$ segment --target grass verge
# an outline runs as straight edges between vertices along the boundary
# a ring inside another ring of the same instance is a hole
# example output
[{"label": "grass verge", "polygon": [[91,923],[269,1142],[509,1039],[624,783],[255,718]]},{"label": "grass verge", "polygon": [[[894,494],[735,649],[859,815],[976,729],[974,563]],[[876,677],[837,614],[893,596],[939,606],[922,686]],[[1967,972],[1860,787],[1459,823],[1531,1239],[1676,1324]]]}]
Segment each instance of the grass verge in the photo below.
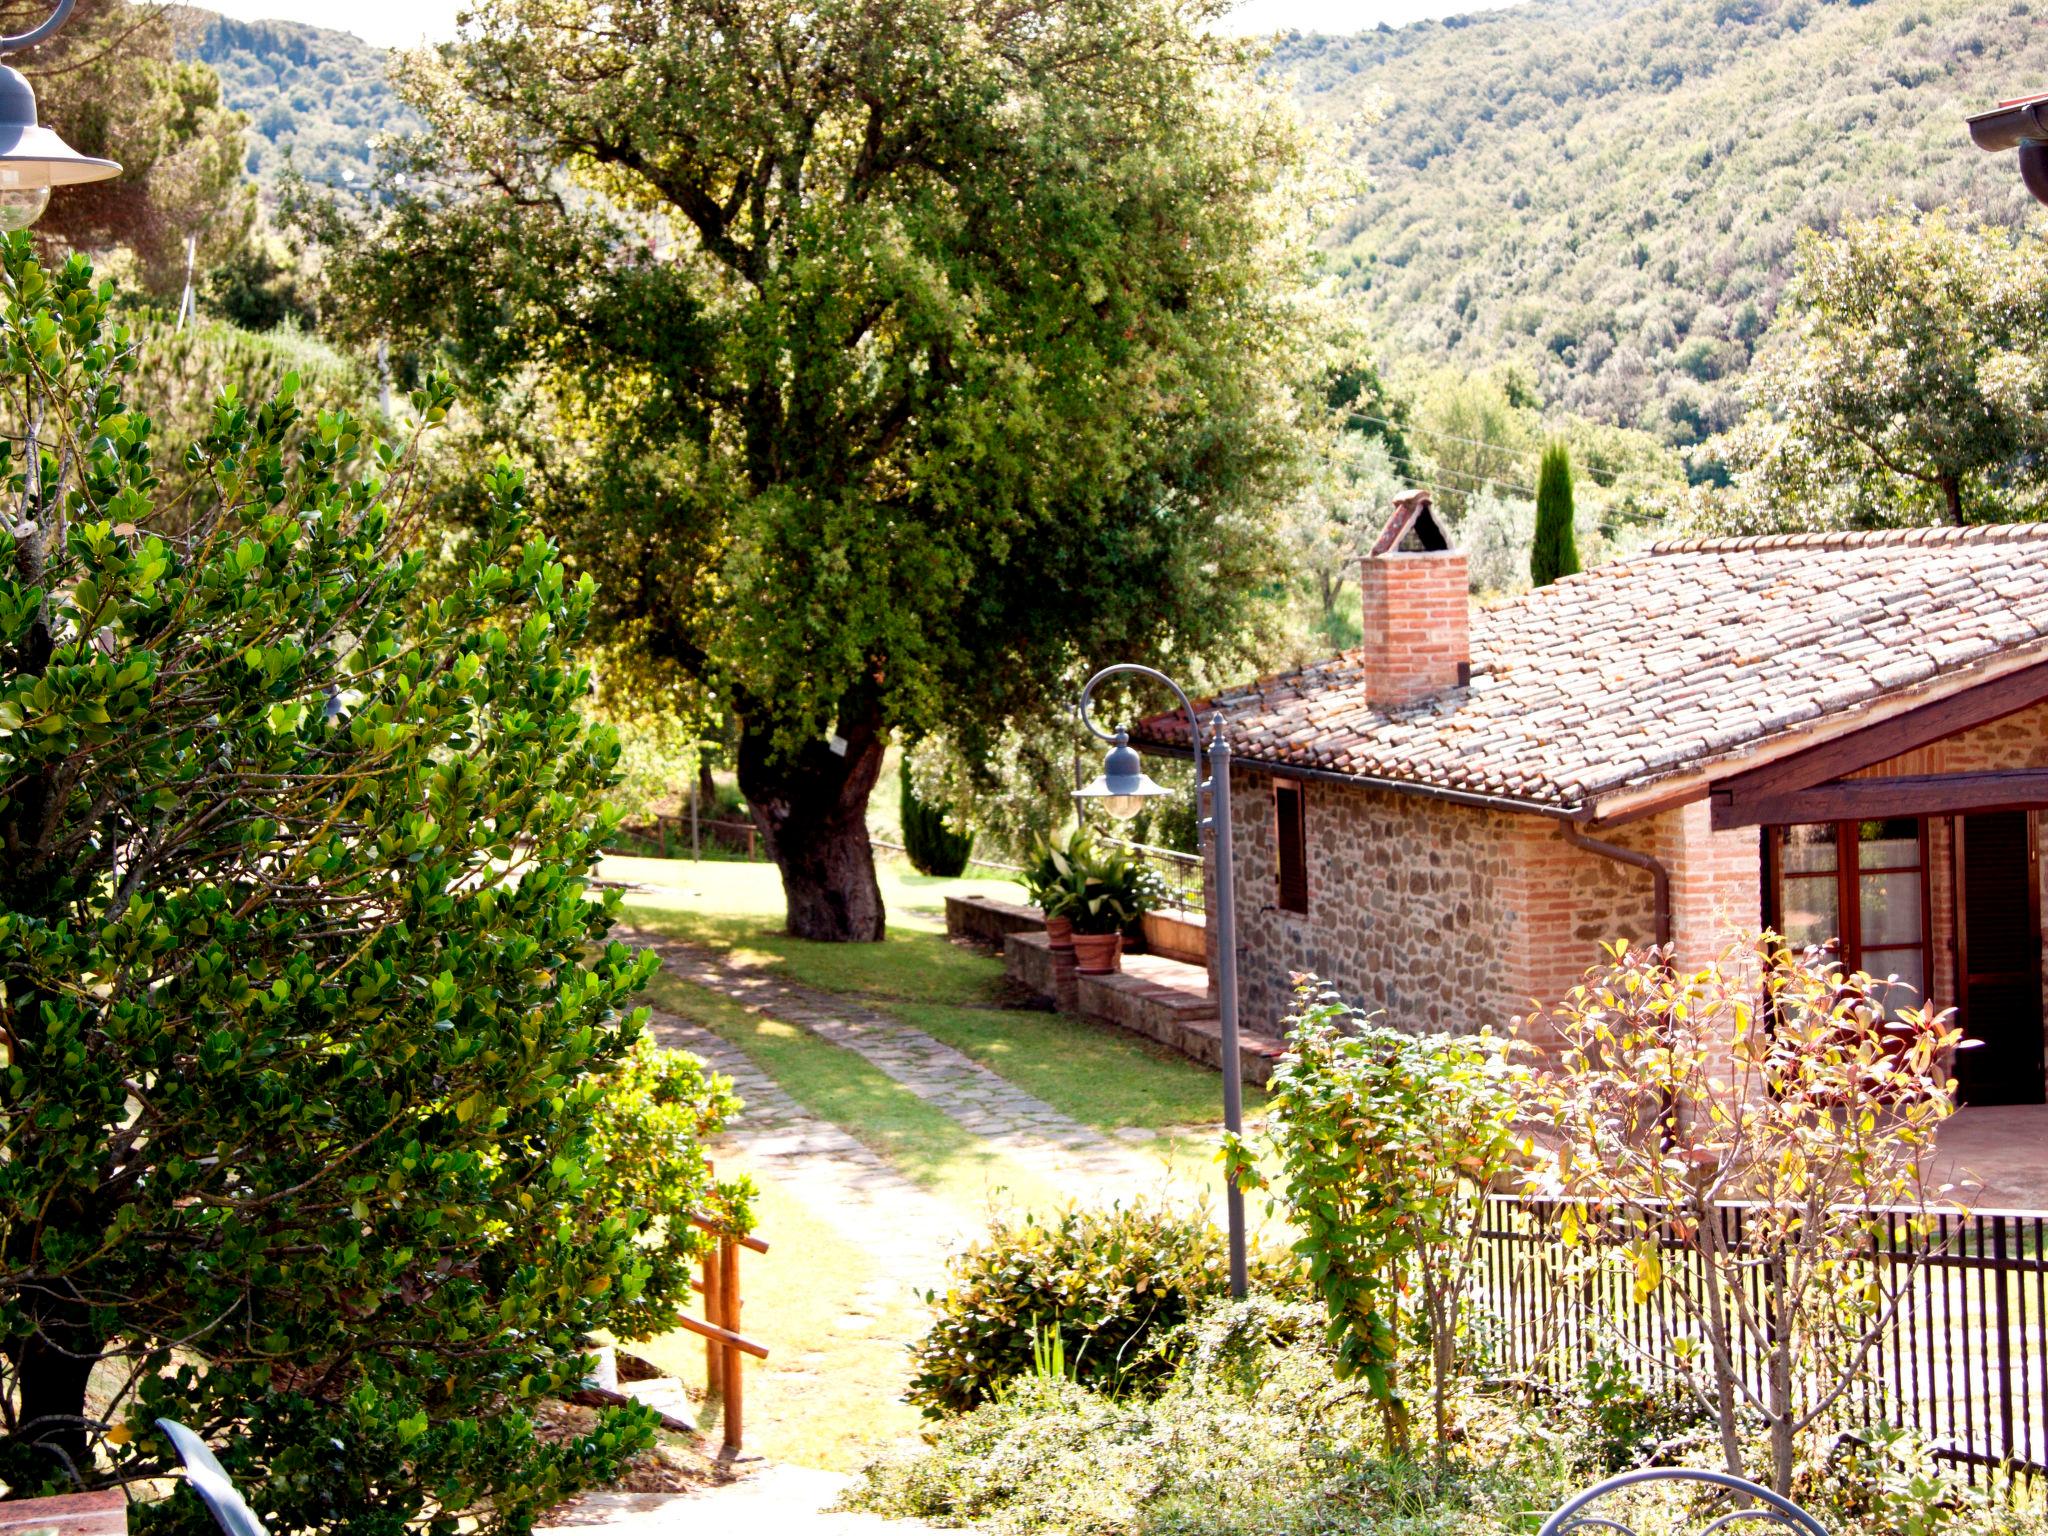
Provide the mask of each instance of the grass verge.
[{"label": "grass verge", "polygon": [[[752,1173],[759,1188],[760,1231],[771,1241],[768,1255],[743,1255],[743,1332],[769,1347],[768,1361],[746,1360],[746,1448],[776,1460],[840,1471],[855,1471],[881,1449],[916,1430],[920,1414],[899,1398],[906,1376],[903,1341],[923,1330],[925,1309],[902,1292],[879,1285],[874,1256],[844,1240],[791,1190],[730,1157],[721,1170]],[[626,1347],[701,1393],[706,1378],[703,1340],[682,1331]],[[715,1438],[719,1431],[718,1412],[708,1406],[699,1415],[700,1428]]]}]

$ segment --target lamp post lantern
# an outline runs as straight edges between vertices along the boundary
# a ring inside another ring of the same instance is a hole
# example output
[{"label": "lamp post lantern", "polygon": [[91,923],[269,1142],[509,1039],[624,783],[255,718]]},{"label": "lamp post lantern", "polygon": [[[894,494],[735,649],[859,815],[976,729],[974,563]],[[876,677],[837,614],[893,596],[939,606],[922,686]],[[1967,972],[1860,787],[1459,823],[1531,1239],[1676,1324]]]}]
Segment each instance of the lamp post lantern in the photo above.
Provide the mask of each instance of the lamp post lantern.
[{"label": "lamp post lantern", "polygon": [[[27,78],[10,66],[0,64],[0,233],[26,229],[44,213],[54,187],[104,180],[120,174],[120,164],[108,159],[86,156],[71,148],[57,133],[38,124],[35,94]],[[0,57],[17,52],[47,40],[66,23],[76,0],[60,0],[51,16],[29,32],[0,36]]]},{"label": "lamp post lantern", "polygon": [[[1172,793],[1145,774],[1138,752],[1129,745],[1127,730],[1104,731],[1088,712],[1095,689],[1110,676],[1135,675],[1163,683],[1175,694],[1188,720],[1195,781],[1193,791],[1198,835],[1206,830],[1215,870],[1212,919],[1216,939],[1218,1003],[1226,1130],[1236,1135],[1242,1132],[1242,1066],[1239,1043],[1230,792],[1230,749],[1220,713],[1211,717],[1211,739],[1205,748],[1202,724],[1186,693],[1170,676],[1150,667],[1127,663],[1104,668],[1088,680],[1075,706],[1078,720],[1094,737],[1112,744],[1099,777],[1073,794],[1083,808],[1093,802],[1118,819],[1126,821],[1140,812],[1147,801]],[[1225,1191],[1231,1294],[1240,1300],[1247,1292],[1247,1247],[1243,1192],[1227,1174]]]}]

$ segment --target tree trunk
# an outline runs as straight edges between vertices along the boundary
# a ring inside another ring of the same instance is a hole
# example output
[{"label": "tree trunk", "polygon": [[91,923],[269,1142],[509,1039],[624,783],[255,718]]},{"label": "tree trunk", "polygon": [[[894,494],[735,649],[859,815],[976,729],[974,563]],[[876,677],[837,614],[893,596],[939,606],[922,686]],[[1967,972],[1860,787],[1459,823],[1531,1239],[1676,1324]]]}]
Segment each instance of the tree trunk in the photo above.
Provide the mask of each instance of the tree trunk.
[{"label": "tree trunk", "polygon": [[9,1346],[8,1353],[18,1380],[17,1426],[6,1459],[13,1476],[32,1468],[31,1474],[81,1481],[92,1474],[92,1454],[86,1423],[88,1382],[100,1348],[99,1341],[80,1328],[48,1317],[41,1319],[38,1332]]},{"label": "tree trunk", "polygon": [[1963,526],[1965,521],[1960,494],[1960,480],[1958,476],[1944,475],[1938,481],[1944,495],[1949,523],[1955,526]]},{"label": "tree trunk", "polygon": [[780,872],[787,906],[787,932],[795,937],[831,942],[880,942],[884,935],[884,913],[866,822],[866,808],[887,747],[878,698],[863,689],[842,700],[837,730],[844,751],[836,751],[825,741],[806,742],[795,754],[777,755],[771,740],[772,726],[750,714],[744,715],[737,759],[738,779],[769,852]]}]

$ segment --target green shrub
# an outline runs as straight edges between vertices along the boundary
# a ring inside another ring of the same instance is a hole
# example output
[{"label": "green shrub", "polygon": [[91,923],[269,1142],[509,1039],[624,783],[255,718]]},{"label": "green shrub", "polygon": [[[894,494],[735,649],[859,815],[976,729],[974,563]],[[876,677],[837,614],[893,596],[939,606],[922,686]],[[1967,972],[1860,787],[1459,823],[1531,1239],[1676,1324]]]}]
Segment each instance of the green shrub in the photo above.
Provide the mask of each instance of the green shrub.
[{"label": "green shrub", "polygon": [[[1310,975],[1298,978],[1297,1011],[1288,1022],[1288,1048],[1269,1085],[1267,1136],[1279,1160],[1278,1193],[1292,1226],[1302,1234],[1295,1246],[1326,1303],[1330,1339],[1340,1371],[1359,1378],[1385,1411],[1391,1443],[1405,1448],[1412,1410],[1404,1378],[1418,1374],[1429,1383],[1437,1447],[1453,1436],[1452,1406],[1488,1188],[1531,1151],[1517,1125],[1530,1075],[1508,1061],[1507,1042],[1490,1036],[1410,1035],[1354,1013]],[[1238,1178],[1249,1188],[1262,1178],[1257,1162],[1235,1140],[1228,1145]]]},{"label": "green shrub", "polygon": [[[1069,1208],[1052,1221],[998,1219],[986,1238],[955,1258],[944,1295],[932,1295],[935,1321],[914,1350],[915,1372],[907,1397],[933,1415],[961,1412],[993,1397],[1006,1383],[1033,1373],[1035,1355],[1055,1332],[1070,1378],[1119,1390],[1148,1391],[1171,1374],[1173,1362],[1160,1343],[1204,1300],[1228,1293],[1228,1263],[1224,1235],[1201,1214],[1136,1204],[1093,1210]],[[1274,1284],[1286,1270],[1268,1257],[1262,1264],[1262,1278]]]},{"label": "green shrub", "polygon": [[904,753],[900,766],[901,827],[907,858],[918,871],[927,875],[950,878],[962,875],[970,859],[974,841],[973,833],[956,830],[949,825],[947,808],[921,799],[914,790],[909,753]]},{"label": "green shrub", "polygon": [[1461,1461],[1447,1469],[1370,1453],[1379,1416],[1369,1398],[1336,1376],[1318,1308],[1255,1296],[1245,1303],[1212,1302],[1162,1344],[1179,1366],[1154,1397],[1098,1392],[1068,1380],[1027,1375],[978,1408],[929,1429],[921,1444],[899,1450],[867,1468],[848,1501],[875,1513],[970,1525],[993,1536],[1336,1536],[1499,1536],[1534,1529],[1533,1513],[1555,1507],[1568,1492],[1561,1460],[1532,1416],[1523,1420],[1508,1402],[1480,1403],[1463,1416],[1472,1428]]},{"label": "green shrub", "polygon": [[[576,656],[595,597],[523,523],[523,477],[503,462],[480,477],[493,514],[430,593],[402,501],[416,448],[383,445],[346,413],[300,414],[292,375],[266,403],[224,394],[192,444],[173,536],[161,535],[151,422],[130,400],[134,348],[82,258],[47,274],[22,233],[0,241],[0,414],[34,400],[34,422],[0,422],[0,982],[7,1046],[0,1073],[0,1474],[12,1492],[158,1479],[168,1459],[152,1420],[165,1414],[206,1435],[273,1531],[365,1533],[516,1529],[653,1438],[647,1409],[620,1407],[569,1440],[543,1440],[534,1409],[584,1376],[591,1334],[656,1332],[686,1306],[695,1231],[676,1214],[715,1197],[695,1139],[730,1101],[685,1063],[635,1054],[645,1015],[630,1007],[653,962],[607,941],[617,898],[592,896],[586,876],[614,821],[598,809],[617,769],[616,738],[578,716],[591,682]],[[204,1512],[184,1491],[137,1514],[144,1530],[207,1530]],[[423,428],[445,417],[451,391],[433,378],[409,402]]]}]

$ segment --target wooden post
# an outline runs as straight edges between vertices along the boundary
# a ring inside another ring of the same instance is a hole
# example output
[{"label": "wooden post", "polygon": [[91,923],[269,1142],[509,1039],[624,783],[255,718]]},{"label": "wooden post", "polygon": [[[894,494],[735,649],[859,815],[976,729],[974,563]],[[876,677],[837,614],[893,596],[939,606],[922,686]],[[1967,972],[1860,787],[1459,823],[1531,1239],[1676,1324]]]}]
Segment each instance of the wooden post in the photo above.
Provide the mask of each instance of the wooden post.
[{"label": "wooden post", "polygon": [[[742,1447],[743,1427],[743,1368],[741,1354],[737,1347],[725,1344],[723,1368],[724,1402],[723,1425],[723,1444],[725,1451],[736,1455]],[[723,1315],[719,1320],[720,1326],[735,1334],[740,1331],[742,1320],[739,1267],[739,1245],[729,1236],[722,1236],[719,1247],[720,1289]]]},{"label": "wooden post", "polygon": [[[703,1259],[703,1294],[706,1320],[719,1328],[726,1327],[720,1293],[722,1276],[719,1253],[707,1252]],[[706,1385],[707,1399],[722,1398],[725,1390],[724,1373],[726,1350],[722,1344],[706,1339]]]},{"label": "wooden post", "polygon": [[[716,1252],[707,1250],[702,1261],[702,1291],[706,1321],[718,1327],[725,1327],[720,1289],[722,1275]],[[723,1397],[725,1351],[719,1343],[706,1340],[706,1400]],[[705,1165],[707,1181],[715,1179],[715,1164],[707,1158]],[[709,1229],[709,1221],[700,1221],[699,1225]]]}]

